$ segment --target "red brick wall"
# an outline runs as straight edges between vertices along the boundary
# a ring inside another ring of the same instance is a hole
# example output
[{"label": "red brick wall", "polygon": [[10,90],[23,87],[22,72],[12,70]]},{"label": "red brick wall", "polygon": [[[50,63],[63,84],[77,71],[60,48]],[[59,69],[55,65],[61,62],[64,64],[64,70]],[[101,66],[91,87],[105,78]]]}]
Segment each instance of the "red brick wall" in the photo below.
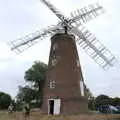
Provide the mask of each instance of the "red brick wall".
[{"label": "red brick wall", "polygon": [[[51,38],[51,47],[49,59],[48,69],[46,78],[46,82],[44,90],[44,96],[43,107],[43,111],[47,113],[48,109],[47,103],[49,98],[60,98],[62,103],[61,104],[61,113],[64,114],[75,113],[79,112],[83,113],[83,112],[87,111],[87,102],[86,97],[81,96],[79,80],[83,80],[82,75],[81,66],[77,67],[77,61],[76,63],[77,58],[79,60],[78,54],[77,52],[75,40],[73,35],[61,34],[57,34]],[[51,89],[47,86],[49,86],[49,81],[52,80],[50,79],[55,80],[55,88],[53,89]],[[57,61],[57,64],[54,66],[51,65],[53,57],[56,57]],[[58,46],[58,48],[54,51],[52,50],[53,46],[56,42]]]}]

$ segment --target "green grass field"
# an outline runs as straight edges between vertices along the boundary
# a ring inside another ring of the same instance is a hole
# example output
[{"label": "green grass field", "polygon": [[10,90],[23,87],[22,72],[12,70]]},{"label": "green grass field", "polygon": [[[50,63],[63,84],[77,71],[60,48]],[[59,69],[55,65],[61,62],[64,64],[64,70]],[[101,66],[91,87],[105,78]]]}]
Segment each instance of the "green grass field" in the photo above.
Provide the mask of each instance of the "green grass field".
[{"label": "green grass field", "polygon": [[0,112],[0,120],[120,120],[120,115],[97,115],[93,114],[87,115],[64,115],[52,116],[44,115],[39,112],[33,112],[30,114],[30,118],[28,119],[24,117],[22,113],[18,112],[16,112],[16,113],[12,115],[8,115],[8,113],[6,112]]}]

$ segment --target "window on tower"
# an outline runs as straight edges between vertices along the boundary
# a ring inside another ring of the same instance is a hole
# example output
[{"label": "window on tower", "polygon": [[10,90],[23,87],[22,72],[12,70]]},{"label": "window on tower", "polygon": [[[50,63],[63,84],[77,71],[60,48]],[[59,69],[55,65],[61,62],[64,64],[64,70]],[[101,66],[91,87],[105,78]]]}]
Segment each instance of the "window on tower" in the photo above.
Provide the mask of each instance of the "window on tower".
[{"label": "window on tower", "polygon": [[54,80],[50,80],[49,83],[49,87],[50,89],[54,89],[55,87],[55,81]]},{"label": "window on tower", "polygon": [[80,63],[78,58],[76,61],[77,67],[80,67]]},{"label": "window on tower", "polygon": [[51,62],[52,66],[55,66],[57,63],[57,59],[55,58],[53,59],[52,60],[52,64]]},{"label": "window on tower", "polygon": [[54,44],[53,45],[53,51],[54,51],[58,48],[58,44],[56,43]]},{"label": "window on tower", "polygon": [[54,43],[52,49],[53,49],[52,54],[51,66],[55,66],[57,64],[58,60],[58,56],[56,56],[56,49],[58,48],[58,44],[56,43]]}]

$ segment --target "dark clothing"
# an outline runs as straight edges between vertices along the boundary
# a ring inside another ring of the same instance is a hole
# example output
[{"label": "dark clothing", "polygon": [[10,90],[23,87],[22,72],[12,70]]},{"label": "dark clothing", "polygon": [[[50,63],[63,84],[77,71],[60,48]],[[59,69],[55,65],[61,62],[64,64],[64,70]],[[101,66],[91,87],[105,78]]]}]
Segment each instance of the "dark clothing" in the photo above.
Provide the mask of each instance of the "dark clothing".
[{"label": "dark clothing", "polygon": [[25,115],[28,116],[29,116],[30,112],[30,108],[26,106],[25,106],[24,110],[25,108]]}]

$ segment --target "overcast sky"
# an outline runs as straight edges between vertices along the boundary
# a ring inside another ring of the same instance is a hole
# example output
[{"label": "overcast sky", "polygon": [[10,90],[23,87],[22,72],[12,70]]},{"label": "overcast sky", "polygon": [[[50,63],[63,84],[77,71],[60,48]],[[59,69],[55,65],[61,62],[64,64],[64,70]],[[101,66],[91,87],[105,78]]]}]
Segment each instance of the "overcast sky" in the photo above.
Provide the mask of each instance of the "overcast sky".
[{"label": "overcast sky", "polygon": [[[15,97],[18,91],[18,85],[25,85],[24,78],[24,72],[32,65],[34,60],[39,60],[47,64],[49,55],[50,45],[50,37],[47,38],[30,48],[21,54],[17,56],[12,50],[11,52],[7,43],[20,37],[22,37],[30,33],[34,32],[43,28],[46,26],[53,24],[57,24],[58,18],[42,3],[38,0],[0,0],[0,90],[8,93]],[[120,9],[120,1],[116,0],[99,0],[99,3],[101,3],[105,9],[106,13],[91,21],[86,24],[86,26],[106,47],[120,59],[120,51],[119,46],[120,42],[119,25],[120,17],[119,13]],[[105,71],[98,66],[82,49],[78,47],[78,50],[84,78],[85,82],[95,96],[102,94],[106,94],[115,97],[120,95],[120,68],[115,68],[108,71]],[[97,0],[59,0],[61,1],[53,0],[50,1],[66,15],[70,17],[70,12],[83,7],[90,3],[95,3]]]}]

